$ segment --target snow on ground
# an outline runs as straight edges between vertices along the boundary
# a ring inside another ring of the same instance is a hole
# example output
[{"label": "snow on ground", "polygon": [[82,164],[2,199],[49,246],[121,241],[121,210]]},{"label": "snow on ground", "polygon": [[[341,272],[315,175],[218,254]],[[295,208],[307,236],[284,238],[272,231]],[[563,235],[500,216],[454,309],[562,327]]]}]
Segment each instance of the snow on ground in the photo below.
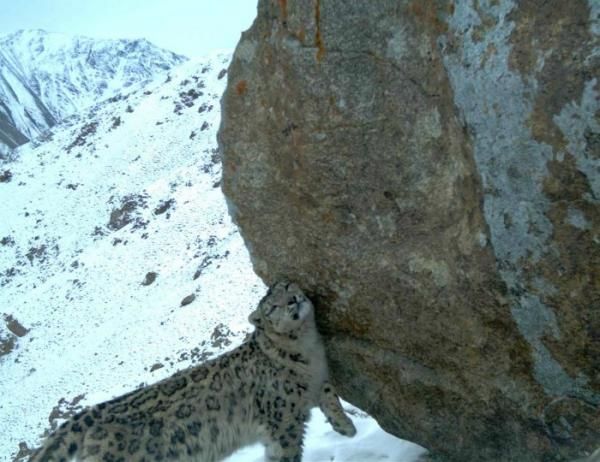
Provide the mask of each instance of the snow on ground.
[{"label": "snow on ground", "polygon": [[[374,420],[354,406],[344,402],[344,407],[350,414],[357,429],[357,435],[350,439],[334,432],[319,409],[313,409],[307,431],[304,447],[303,462],[405,462],[418,461],[425,451],[419,446],[409,442],[401,440],[383,431]],[[252,446],[244,448],[227,458],[224,462],[264,462],[264,449],[260,443]]]},{"label": "snow on ground", "polygon": [[[38,444],[44,431],[82,407],[108,399],[144,384],[151,383],[238,345],[251,328],[246,319],[266,289],[254,273],[242,240],[230,220],[220,188],[220,168],[215,137],[219,121],[219,99],[224,87],[229,54],[216,54],[201,62],[187,63],[172,72],[170,77],[124,94],[65,121],[41,138],[19,149],[15,160],[0,165],[0,462],[21,460]],[[349,406],[359,433],[352,440],[333,433],[318,410],[314,412],[305,443],[305,461],[414,461],[423,449],[385,434],[369,416]],[[245,448],[229,458],[227,462],[262,461],[262,447]]]}]

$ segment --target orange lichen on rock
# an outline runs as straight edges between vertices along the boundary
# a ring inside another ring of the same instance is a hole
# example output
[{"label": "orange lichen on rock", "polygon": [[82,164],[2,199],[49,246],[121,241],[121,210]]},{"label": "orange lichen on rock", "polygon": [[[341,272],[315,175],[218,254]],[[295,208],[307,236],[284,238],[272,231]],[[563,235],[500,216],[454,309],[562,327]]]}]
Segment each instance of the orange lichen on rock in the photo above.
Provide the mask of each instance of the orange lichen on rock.
[{"label": "orange lichen on rock", "polygon": [[287,20],[287,0],[279,0],[280,13],[280,17],[282,22],[286,22]]},{"label": "orange lichen on rock", "polygon": [[245,80],[240,80],[236,85],[236,93],[241,96],[242,95],[244,95],[247,91],[247,86],[248,88],[247,81]]},{"label": "orange lichen on rock", "polygon": [[439,34],[447,32],[447,24],[439,17],[454,12],[454,4],[450,3],[446,8],[442,9],[431,0],[415,0],[409,4],[408,9],[411,14],[418,18],[420,22],[429,26],[437,33]]},{"label": "orange lichen on rock", "polygon": [[320,0],[317,0],[315,4],[315,22],[316,26],[315,39],[315,44],[317,51],[316,58],[318,62],[321,62],[325,54],[325,49],[322,37],[320,26]]}]

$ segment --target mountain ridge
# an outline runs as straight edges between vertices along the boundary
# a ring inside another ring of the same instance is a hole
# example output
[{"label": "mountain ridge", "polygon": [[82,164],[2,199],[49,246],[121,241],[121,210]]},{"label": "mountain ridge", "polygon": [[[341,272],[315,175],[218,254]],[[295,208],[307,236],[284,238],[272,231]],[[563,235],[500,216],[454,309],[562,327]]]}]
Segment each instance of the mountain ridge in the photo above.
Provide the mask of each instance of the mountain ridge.
[{"label": "mountain ridge", "polygon": [[30,30],[23,29],[0,37],[0,146],[0,154],[38,136],[64,118],[112,96],[133,85],[151,80],[188,60],[186,57],[158,47],[145,39],[97,39],[79,35],[73,36],[38,29]]}]

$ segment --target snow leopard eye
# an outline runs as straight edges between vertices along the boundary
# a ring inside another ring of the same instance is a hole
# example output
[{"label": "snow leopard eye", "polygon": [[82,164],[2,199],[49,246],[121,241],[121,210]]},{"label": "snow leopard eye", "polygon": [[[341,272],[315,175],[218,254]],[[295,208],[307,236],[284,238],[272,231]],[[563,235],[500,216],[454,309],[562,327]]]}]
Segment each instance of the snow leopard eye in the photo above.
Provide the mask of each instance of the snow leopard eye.
[{"label": "snow leopard eye", "polygon": [[265,314],[266,317],[270,316],[277,307],[276,305],[272,305],[269,309]]},{"label": "snow leopard eye", "polygon": [[292,317],[293,320],[297,320],[299,319],[299,315],[298,313],[294,313]]}]

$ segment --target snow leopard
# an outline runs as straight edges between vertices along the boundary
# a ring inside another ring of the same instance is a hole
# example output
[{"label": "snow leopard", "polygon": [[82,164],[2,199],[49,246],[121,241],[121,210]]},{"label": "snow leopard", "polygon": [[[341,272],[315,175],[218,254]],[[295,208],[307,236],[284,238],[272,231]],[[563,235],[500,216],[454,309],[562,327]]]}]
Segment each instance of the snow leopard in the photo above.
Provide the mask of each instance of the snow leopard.
[{"label": "snow leopard", "polygon": [[334,430],[346,436],[354,436],[356,429],[344,410],[329,378],[324,346],[316,328],[313,304],[295,282],[279,281],[272,285],[248,319],[255,329],[240,346],[207,362],[176,373],[169,378],[83,410],[70,418],[58,428],[32,456],[30,462],[130,462],[173,461],[217,462],[240,448],[258,442],[264,443],[266,460],[270,462],[301,462],[304,432],[311,408],[319,406]]}]

